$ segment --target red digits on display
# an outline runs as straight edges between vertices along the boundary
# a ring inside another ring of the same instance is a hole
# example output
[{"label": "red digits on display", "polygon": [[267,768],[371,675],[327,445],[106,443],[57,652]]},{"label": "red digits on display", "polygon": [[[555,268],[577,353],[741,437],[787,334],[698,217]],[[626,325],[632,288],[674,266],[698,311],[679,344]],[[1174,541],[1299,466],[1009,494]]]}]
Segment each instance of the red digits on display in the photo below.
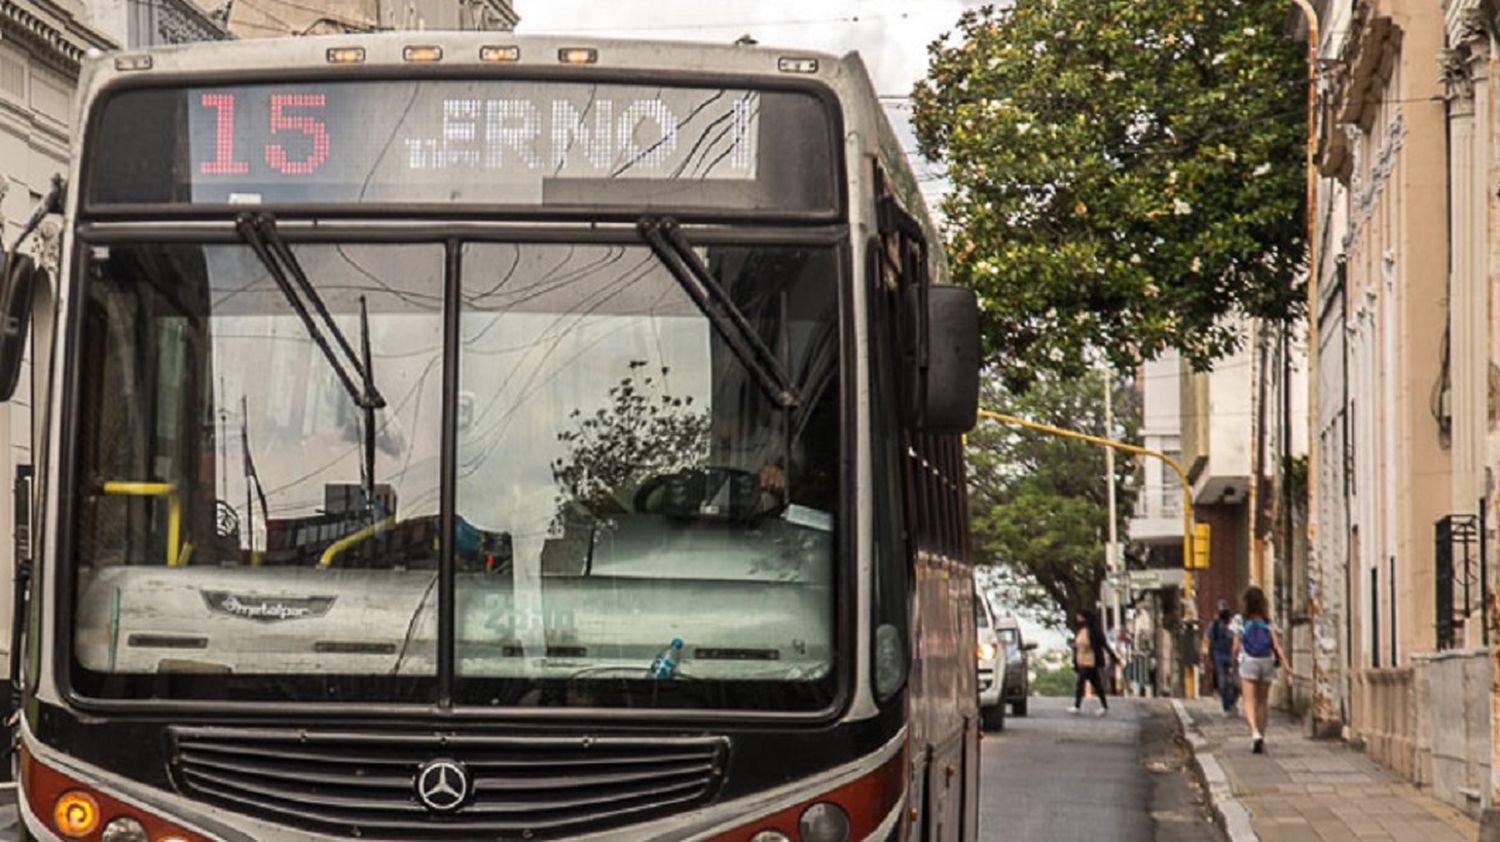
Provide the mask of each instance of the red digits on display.
[{"label": "red digits on display", "polygon": [[249,162],[234,160],[234,125],[235,97],[230,94],[204,94],[201,99],[201,105],[216,110],[215,159],[200,163],[200,173],[207,175],[237,175],[249,173]]},{"label": "red digits on display", "polygon": [[264,151],[266,163],[284,175],[304,175],[313,173],[329,157],[330,145],[325,123],[316,117],[304,115],[289,115],[285,113],[287,108],[323,108],[327,102],[323,94],[297,95],[271,95],[271,115],[270,130],[273,135],[282,131],[293,131],[302,133],[312,141],[312,150],[308,156],[300,160],[290,160],[285,147],[279,144],[267,144]]}]

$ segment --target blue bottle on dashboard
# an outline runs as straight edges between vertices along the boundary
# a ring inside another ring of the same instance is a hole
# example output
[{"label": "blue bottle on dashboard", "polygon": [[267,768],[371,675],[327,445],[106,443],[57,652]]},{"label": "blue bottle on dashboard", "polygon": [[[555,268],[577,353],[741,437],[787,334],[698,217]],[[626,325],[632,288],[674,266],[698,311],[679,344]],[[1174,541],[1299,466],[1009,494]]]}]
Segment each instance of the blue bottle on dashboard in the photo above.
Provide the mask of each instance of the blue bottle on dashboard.
[{"label": "blue bottle on dashboard", "polygon": [[655,679],[666,680],[673,678],[677,665],[680,661],[683,645],[683,641],[679,638],[674,638],[653,660],[648,670],[648,676]]}]

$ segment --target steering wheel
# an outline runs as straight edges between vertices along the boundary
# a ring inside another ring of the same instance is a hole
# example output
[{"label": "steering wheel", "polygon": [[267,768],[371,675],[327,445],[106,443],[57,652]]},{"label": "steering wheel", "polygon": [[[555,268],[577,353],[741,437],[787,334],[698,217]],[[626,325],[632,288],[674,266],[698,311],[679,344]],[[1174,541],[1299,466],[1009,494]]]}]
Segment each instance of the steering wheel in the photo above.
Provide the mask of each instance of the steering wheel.
[{"label": "steering wheel", "polygon": [[632,510],[641,513],[662,514],[671,517],[749,521],[766,513],[767,509],[763,504],[764,491],[758,473],[738,468],[713,466],[656,475],[645,480],[637,489],[632,500]]}]

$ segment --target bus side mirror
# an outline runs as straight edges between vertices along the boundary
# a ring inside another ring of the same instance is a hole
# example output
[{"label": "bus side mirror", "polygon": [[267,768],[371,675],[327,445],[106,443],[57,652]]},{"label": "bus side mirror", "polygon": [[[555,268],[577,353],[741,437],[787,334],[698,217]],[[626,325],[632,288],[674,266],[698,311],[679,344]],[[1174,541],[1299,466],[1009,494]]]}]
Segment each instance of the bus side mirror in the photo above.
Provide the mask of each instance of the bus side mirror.
[{"label": "bus side mirror", "polygon": [[0,258],[6,277],[0,280],[0,402],[11,400],[17,387],[25,354],[28,329],[30,322],[34,288],[38,268],[30,256],[13,253],[6,258]]},{"label": "bus side mirror", "polygon": [[913,425],[924,432],[939,434],[963,434],[971,430],[976,423],[978,406],[980,345],[977,299],[971,290],[951,285],[926,285],[907,289],[906,311],[921,319],[925,309],[926,324],[922,328],[920,342],[926,346],[925,366],[919,356],[913,404]]}]

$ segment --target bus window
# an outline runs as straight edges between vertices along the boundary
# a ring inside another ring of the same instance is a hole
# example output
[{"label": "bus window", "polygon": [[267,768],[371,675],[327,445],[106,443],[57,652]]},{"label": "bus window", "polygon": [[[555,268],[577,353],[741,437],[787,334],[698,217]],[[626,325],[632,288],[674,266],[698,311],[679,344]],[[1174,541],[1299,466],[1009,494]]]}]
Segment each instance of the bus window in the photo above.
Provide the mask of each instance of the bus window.
[{"label": "bus window", "polygon": [[644,666],[673,639],[685,641],[679,671],[693,680],[675,693],[720,707],[735,687],[742,703],[771,707],[816,707],[831,699],[834,658],[834,542],[838,518],[838,333],[835,250],[823,247],[713,246],[701,256],[769,346],[781,349],[803,403],[790,411],[777,408],[654,254],[643,245],[469,244],[463,250],[461,390],[473,397],[474,415],[459,437],[458,514],[465,520],[513,536],[514,555],[492,571],[459,577],[458,694],[484,704],[544,697],[543,680],[567,680],[557,695],[572,704],[607,704],[661,691],[642,681]]},{"label": "bus window", "polygon": [[432,674],[436,665],[430,582],[436,577],[444,252],[437,246],[297,245],[294,253],[341,334],[358,347],[362,332],[372,348],[372,377],[388,402],[374,414],[374,500],[363,500],[365,418],[302,318],[249,246],[149,244],[92,248],[85,291],[78,472],[81,494],[75,528],[76,656],[83,677],[195,671],[246,674]]}]

